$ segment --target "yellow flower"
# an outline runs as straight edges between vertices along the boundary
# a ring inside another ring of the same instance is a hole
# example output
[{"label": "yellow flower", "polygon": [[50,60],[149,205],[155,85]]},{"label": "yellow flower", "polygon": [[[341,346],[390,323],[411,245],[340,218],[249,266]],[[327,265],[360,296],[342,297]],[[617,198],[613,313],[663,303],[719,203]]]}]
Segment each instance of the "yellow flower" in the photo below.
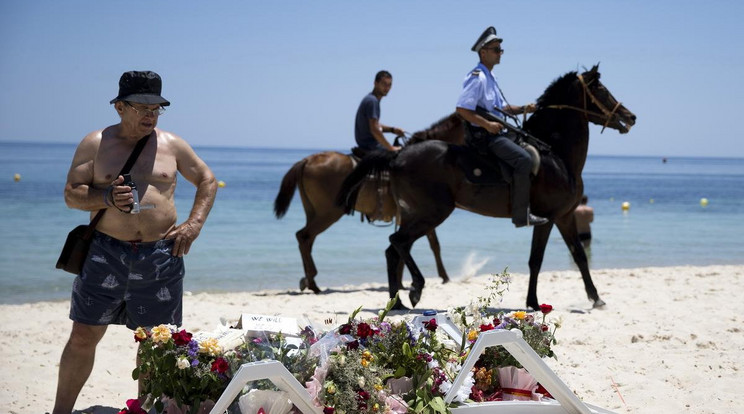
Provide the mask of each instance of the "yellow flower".
[{"label": "yellow flower", "polygon": [[165,325],[161,324],[161,325],[157,326],[152,329],[152,338],[155,343],[163,343],[168,341],[172,337],[171,333],[170,328]]},{"label": "yellow flower", "polygon": [[380,406],[379,405],[378,403],[375,403],[372,408],[373,408],[374,411],[379,411]]},{"label": "yellow flower", "polygon": [[216,338],[209,338],[199,343],[199,352],[202,353],[207,354],[211,356],[216,356],[222,353],[221,347],[218,344]]},{"label": "yellow flower", "polygon": [[141,340],[143,340],[147,338],[147,333],[145,329],[141,327],[138,327],[135,331],[135,337]]},{"label": "yellow flower", "polygon": [[476,340],[478,336],[478,332],[475,330],[470,330],[468,333],[468,340],[470,341],[474,341]]},{"label": "yellow flower", "polygon": [[514,311],[513,317],[518,320],[524,320],[527,315],[528,314],[524,311],[516,311],[515,313]]},{"label": "yellow flower", "polygon": [[384,387],[380,384],[376,384],[375,383],[374,388],[377,391],[381,391],[383,388]]},{"label": "yellow flower", "polygon": [[365,350],[362,354],[362,357],[365,359],[371,359],[372,355],[370,351]]},{"label": "yellow flower", "polygon": [[334,383],[330,383],[326,388],[326,392],[329,394],[335,394],[336,390],[336,387]]},{"label": "yellow flower", "polygon": [[367,367],[369,365],[369,361],[365,360],[367,359],[363,359],[361,360],[361,364],[363,367]]}]

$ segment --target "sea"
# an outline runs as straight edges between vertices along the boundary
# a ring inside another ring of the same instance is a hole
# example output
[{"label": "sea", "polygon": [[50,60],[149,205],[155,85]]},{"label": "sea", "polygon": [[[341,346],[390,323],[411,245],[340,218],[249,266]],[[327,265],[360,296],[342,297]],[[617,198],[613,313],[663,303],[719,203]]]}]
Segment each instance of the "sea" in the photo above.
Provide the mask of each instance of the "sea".
[{"label": "sea", "polygon": [[[591,269],[689,265],[744,264],[744,158],[635,157],[589,155],[583,174],[590,207],[594,207],[593,240],[589,255]],[[209,147],[194,147],[197,153],[212,169],[224,186],[219,188],[215,204],[200,235],[186,257],[185,290],[192,292],[229,292],[273,289],[296,290],[304,272],[294,233],[304,226],[305,215],[297,192],[285,218],[275,219],[272,206],[283,176],[294,163],[319,150]],[[75,144],[0,142],[0,233],[3,239],[0,251],[0,304],[69,300],[73,276],[54,267],[67,234],[74,226],[88,222],[88,213],[66,207],[62,193]],[[514,228],[509,219],[495,219],[457,210],[437,229],[445,266],[452,279],[507,270],[513,273],[528,273],[531,230]],[[319,272],[316,281],[323,288],[372,282],[387,283],[384,252],[395,227],[366,224],[358,214],[344,217],[317,238],[312,252]],[[558,232],[554,228],[546,251],[542,271],[576,270],[575,266]],[[438,274],[425,237],[415,243],[412,253],[424,275],[434,281]],[[188,216],[195,192],[193,186],[180,175],[176,191],[176,204],[180,222]]]}]

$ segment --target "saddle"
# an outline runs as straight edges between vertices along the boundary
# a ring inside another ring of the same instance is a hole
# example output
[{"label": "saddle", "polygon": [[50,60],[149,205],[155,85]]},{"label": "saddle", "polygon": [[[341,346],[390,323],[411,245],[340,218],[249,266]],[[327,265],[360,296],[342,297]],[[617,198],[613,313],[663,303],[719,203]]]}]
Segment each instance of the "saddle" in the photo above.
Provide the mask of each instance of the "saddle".
[{"label": "saddle", "polygon": [[[512,178],[512,167],[497,158],[493,155],[480,152],[471,146],[450,145],[450,151],[455,157],[455,163],[464,173],[467,180],[473,184],[484,185],[490,185],[511,184]],[[540,163],[540,155],[536,148],[523,141],[519,143],[529,154],[532,160],[532,175],[534,176],[538,174]]]},{"label": "saddle", "polygon": [[[357,202],[365,203],[368,205],[374,205],[374,211],[370,213],[362,213],[360,218],[363,223],[366,220],[371,224],[376,221],[381,221],[387,223],[393,222],[397,209],[390,193],[390,173],[386,171],[377,176],[371,174],[366,177],[364,181],[357,197]],[[369,151],[358,147],[353,147],[348,155],[351,158],[352,164],[355,168],[358,163]]]}]

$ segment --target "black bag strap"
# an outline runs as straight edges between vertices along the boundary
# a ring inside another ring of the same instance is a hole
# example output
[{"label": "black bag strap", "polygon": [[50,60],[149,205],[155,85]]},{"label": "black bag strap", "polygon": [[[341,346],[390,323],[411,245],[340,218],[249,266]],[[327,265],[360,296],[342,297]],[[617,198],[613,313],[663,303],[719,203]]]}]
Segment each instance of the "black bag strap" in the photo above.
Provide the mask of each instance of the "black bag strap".
[{"label": "black bag strap", "polygon": [[[152,133],[144,137],[139,140],[136,145],[119,174],[117,176],[123,175],[128,173],[136,161]],[[86,232],[84,236],[85,239],[89,239],[92,235],[95,228],[97,224],[107,209],[101,209],[91,221]]]}]

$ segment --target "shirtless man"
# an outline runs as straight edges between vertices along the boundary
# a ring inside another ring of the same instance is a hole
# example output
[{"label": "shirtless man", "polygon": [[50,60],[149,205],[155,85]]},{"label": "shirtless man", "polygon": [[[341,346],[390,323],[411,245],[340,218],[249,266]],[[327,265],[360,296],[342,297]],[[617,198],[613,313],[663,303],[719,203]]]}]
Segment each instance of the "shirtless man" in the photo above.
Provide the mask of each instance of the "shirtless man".
[{"label": "shirtless man", "polygon": [[574,212],[579,238],[585,249],[589,248],[591,243],[591,230],[590,223],[593,222],[594,215],[593,208],[587,205],[588,199],[587,195],[582,196],[581,204],[577,206]]},{"label": "shirtless man", "polygon": [[[71,414],[76,400],[92,369],[96,347],[110,324],[124,324],[134,331],[138,326],[149,327],[161,324],[182,325],[183,256],[188,253],[192,243],[199,235],[214,202],[217,186],[213,173],[180,136],[156,128],[159,116],[170,103],[161,96],[161,79],[155,72],[124,72],[119,82],[119,95],[111,101],[121,119],[120,123],[89,134],[83,138],[76,151],[68,174],[64,194],[68,207],[91,212],[91,217],[101,209],[107,209],[97,226],[88,256],[81,272],[73,283],[70,317],[73,321],[71,334],[61,356],[54,414]],[[197,188],[194,203],[188,218],[178,226],[174,197],[178,172]],[[129,173],[138,192],[141,211],[135,214],[132,210],[134,194],[121,175],[117,176],[138,141],[144,137],[150,137]]]}]

